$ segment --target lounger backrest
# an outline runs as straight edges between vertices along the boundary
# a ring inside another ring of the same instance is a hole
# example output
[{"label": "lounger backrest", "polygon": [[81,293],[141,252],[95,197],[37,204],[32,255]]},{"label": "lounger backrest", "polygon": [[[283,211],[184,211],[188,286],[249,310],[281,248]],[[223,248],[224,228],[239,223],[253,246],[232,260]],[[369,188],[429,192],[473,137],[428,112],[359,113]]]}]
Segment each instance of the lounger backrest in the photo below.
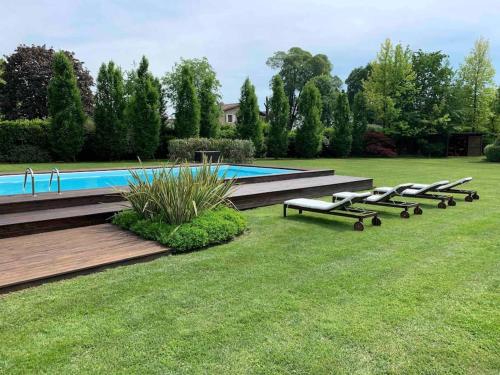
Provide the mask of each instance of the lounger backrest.
[{"label": "lounger backrest", "polygon": [[450,183],[440,186],[437,189],[435,189],[440,191],[449,189],[459,185],[463,184],[472,180],[472,177],[466,177],[461,179],[460,179]]},{"label": "lounger backrest", "polygon": [[445,185],[449,183],[449,181],[445,180],[441,181],[439,181],[428,185],[419,189],[414,189],[416,190],[415,193],[418,194],[422,194],[437,189],[441,186]]},{"label": "lounger backrest", "polygon": [[363,200],[371,195],[372,194],[368,192],[360,193],[349,193],[348,195],[344,196],[342,195],[348,193],[346,192],[342,193],[339,193],[339,195],[333,194],[334,197],[341,198],[340,200],[337,200],[334,202],[335,206],[331,209],[338,208],[344,206],[349,206],[352,204],[362,202]]},{"label": "lounger backrest", "polygon": [[411,187],[414,184],[410,183],[405,183],[396,186],[387,191],[382,194],[378,194],[376,195],[377,199],[374,201],[384,201],[389,199],[393,196],[395,195],[399,195],[407,188]]}]

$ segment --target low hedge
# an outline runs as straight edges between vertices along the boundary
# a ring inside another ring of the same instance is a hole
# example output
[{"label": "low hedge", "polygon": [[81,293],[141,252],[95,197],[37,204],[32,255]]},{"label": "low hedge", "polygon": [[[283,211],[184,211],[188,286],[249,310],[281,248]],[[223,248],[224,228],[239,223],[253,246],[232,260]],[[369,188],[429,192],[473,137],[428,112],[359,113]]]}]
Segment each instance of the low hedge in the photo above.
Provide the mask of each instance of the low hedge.
[{"label": "low hedge", "polygon": [[4,120],[0,121],[0,161],[5,162],[45,162],[50,161],[50,145],[49,141],[50,121],[46,119],[35,119],[33,120]]},{"label": "low hedge", "polygon": [[220,207],[214,210],[206,211],[190,222],[177,226],[158,221],[148,220],[141,219],[134,210],[125,210],[115,215],[113,219],[113,223],[121,228],[129,230],[146,239],[156,241],[166,246],[171,248],[176,252],[183,252],[227,242],[243,232],[247,226],[246,220],[241,213],[228,207]]},{"label": "low hedge", "polygon": [[500,162],[500,138],[498,138],[495,143],[489,145],[485,147],[484,152],[485,155],[487,160],[491,162]]},{"label": "low hedge", "polygon": [[170,141],[168,146],[169,154],[169,159],[177,161],[194,161],[195,151],[220,151],[223,159],[226,161],[236,163],[243,163],[251,161],[255,153],[255,149],[252,141],[248,140],[235,139],[197,138],[189,138],[187,139],[175,139]]}]

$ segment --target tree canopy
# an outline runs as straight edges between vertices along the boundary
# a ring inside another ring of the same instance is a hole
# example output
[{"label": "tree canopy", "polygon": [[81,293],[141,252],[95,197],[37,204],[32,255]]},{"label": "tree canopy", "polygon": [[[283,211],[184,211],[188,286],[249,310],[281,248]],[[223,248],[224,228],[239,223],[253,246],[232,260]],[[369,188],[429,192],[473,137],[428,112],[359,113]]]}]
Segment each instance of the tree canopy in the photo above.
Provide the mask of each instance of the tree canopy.
[{"label": "tree canopy", "polygon": [[258,102],[254,86],[247,77],[241,89],[241,93],[239,103],[239,109],[237,115],[237,127],[239,135],[243,139],[249,139],[253,141],[257,154],[263,153],[263,130],[262,121],[260,117]]},{"label": "tree canopy", "polygon": [[214,77],[207,76],[203,82],[200,92],[200,137],[213,138],[218,135],[219,127],[219,118],[221,111],[218,101],[218,97],[213,91],[214,84],[213,81]]},{"label": "tree canopy", "polygon": [[345,82],[347,86],[347,92],[349,103],[352,106],[354,102],[354,98],[357,93],[363,90],[363,84],[368,78],[372,70],[371,64],[370,63],[365,66],[358,67],[352,70],[349,75]]},{"label": "tree canopy", "polygon": [[311,80],[304,87],[298,105],[299,120],[300,124],[297,129],[296,134],[296,148],[299,156],[309,158],[315,157],[319,153],[321,146],[323,127],[321,121],[321,116],[322,106],[321,95],[318,89]]},{"label": "tree canopy", "polygon": [[285,93],[282,79],[279,75],[275,75],[272,80],[271,85],[272,95],[269,101],[269,118],[270,128],[268,138],[268,146],[267,150],[269,155],[275,157],[281,157],[286,156],[288,145],[288,132],[287,127],[288,123],[289,107],[288,101]]},{"label": "tree canopy", "polygon": [[185,138],[198,137],[200,132],[200,105],[194,83],[194,72],[190,65],[186,64],[181,68],[181,78],[180,85],[178,89],[175,110],[175,131],[178,138]]}]

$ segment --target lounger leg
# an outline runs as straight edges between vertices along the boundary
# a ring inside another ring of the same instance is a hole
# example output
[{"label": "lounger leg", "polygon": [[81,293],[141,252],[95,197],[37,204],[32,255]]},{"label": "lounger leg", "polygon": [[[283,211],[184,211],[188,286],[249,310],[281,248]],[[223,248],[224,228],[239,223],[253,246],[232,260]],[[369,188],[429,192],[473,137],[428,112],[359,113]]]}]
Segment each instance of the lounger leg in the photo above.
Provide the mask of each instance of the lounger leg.
[{"label": "lounger leg", "polygon": [[381,226],[382,223],[379,217],[377,216],[379,215],[375,215],[372,219],[372,225],[377,226]]},{"label": "lounger leg", "polygon": [[299,214],[302,214],[302,210],[300,208],[299,210]]},{"label": "lounger leg", "polygon": [[406,219],[410,217],[410,215],[408,211],[408,208],[406,207],[405,206],[404,211],[403,210],[400,214],[400,217]]},{"label": "lounger leg", "polygon": [[448,206],[456,206],[456,201],[452,198],[454,197],[450,197],[450,199],[448,201]]},{"label": "lounger leg", "polygon": [[415,215],[422,215],[423,212],[419,205],[415,207],[414,212]]},{"label": "lounger leg", "polygon": [[465,201],[468,202],[473,202],[474,199],[472,195],[468,195],[465,197]]},{"label": "lounger leg", "polygon": [[474,198],[472,199],[479,200],[480,197],[479,196],[477,192],[474,192],[472,196]]},{"label": "lounger leg", "polygon": [[438,208],[442,209],[446,209],[446,204],[444,200],[441,200],[438,205]]},{"label": "lounger leg", "polygon": [[357,231],[363,231],[364,229],[363,219],[361,218],[360,217],[358,221],[354,223],[354,230]]},{"label": "lounger leg", "polygon": [[286,217],[287,215],[287,206],[285,203],[283,206],[283,217]]}]

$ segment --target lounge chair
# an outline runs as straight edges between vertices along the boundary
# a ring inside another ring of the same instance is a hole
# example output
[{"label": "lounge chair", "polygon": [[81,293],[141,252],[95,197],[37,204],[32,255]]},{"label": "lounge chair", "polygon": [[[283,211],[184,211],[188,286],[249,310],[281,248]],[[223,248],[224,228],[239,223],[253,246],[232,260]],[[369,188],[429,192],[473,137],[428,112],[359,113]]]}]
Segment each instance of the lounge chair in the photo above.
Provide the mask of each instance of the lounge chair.
[{"label": "lounge chair", "polygon": [[287,209],[294,209],[298,210],[300,215],[304,211],[320,213],[331,215],[354,218],[358,220],[354,224],[354,230],[359,231],[363,231],[364,229],[363,219],[371,217],[373,226],[381,226],[381,221],[378,216],[378,212],[351,207],[352,204],[360,201],[370,195],[370,193],[362,193],[355,197],[350,197],[331,203],[319,200],[302,198],[288,200],[284,202],[283,211],[283,216],[287,217]]},{"label": "lounge chair", "polygon": [[[451,195],[437,194],[433,194],[429,193],[432,192],[439,187],[449,184],[449,181],[443,180],[445,181],[439,181],[421,188],[407,188],[403,190],[400,194],[401,196],[417,198],[431,199],[436,200],[440,200],[437,208],[446,209],[446,201],[449,206],[455,206],[456,203]],[[379,187],[374,190],[374,194],[383,194],[395,188],[391,187]],[[413,187],[416,184],[412,184]]]},{"label": "lounge chair", "polygon": [[[398,201],[393,199],[396,196],[400,196],[403,191],[412,186],[411,182],[405,184],[401,184],[392,188],[384,193],[380,194],[371,194],[360,201],[363,204],[383,206],[403,209],[399,215],[403,218],[409,218],[410,216],[409,209],[413,207],[415,215],[420,215],[423,213],[419,203]],[[332,195],[332,201],[334,202],[339,199],[359,197],[361,193],[349,192],[342,192],[340,193],[336,193]]]},{"label": "lounge chair", "polygon": [[[467,190],[455,189],[455,187],[466,183],[472,180],[472,177],[466,177],[447,184],[446,185],[442,185],[431,191],[449,193],[463,194],[466,195],[465,201],[470,202],[474,200],[478,200],[479,198],[477,191],[473,190]],[[419,189],[428,186],[424,184],[413,184],[411,188]]]}]

